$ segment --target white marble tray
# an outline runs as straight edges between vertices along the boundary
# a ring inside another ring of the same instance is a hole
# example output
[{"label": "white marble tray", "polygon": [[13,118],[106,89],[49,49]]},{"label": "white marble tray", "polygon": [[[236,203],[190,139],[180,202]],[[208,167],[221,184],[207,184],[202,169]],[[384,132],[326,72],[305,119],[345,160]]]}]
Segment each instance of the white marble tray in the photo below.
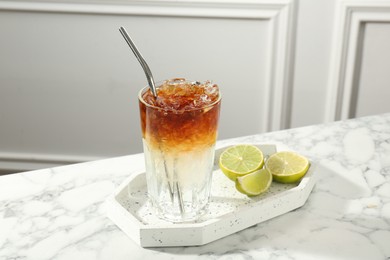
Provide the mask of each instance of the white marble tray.
[{"label": "white marble tray", "polygon": [[[196,221],[177,224],[158,219],[153,213],[148,202],[145,174],[144,172],[133,174],[116,189],[112,196],[107,199],[108,217],[131,238],[142,247],[157,247],[202,245],[213,241],[293,210],[303,205],[307,199],[315,183],[314,174],[316,170],[316,163],[312,162],[308,172],[300,182],[295,184],[281,184],[273,182],[269,190],[265,193],[255,197],[248,197],[236,191],[234,183],[225,176],[218,168],[218,159],[221,152],[228,147],[224,147],[216,150],[212,186],[212,190],[208,212]],[[261,148],[265,156],[275,153],[276,149],[275,145],[256,145]]]}]

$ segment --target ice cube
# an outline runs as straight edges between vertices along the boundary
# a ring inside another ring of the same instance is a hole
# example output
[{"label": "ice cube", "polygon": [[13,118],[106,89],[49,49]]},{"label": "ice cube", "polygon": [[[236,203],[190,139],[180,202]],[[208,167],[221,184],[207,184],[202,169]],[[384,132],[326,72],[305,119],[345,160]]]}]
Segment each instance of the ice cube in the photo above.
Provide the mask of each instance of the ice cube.
[{"label": "ice cube", "polygon": [[208,95],[212,96],[217,94],[218,92],[218,87],[215,83],[214,85],[213,83],[208,81],[207,83],[206,81],[205,90],[205,94]]},{"label": "ice cube", "polygon": [[206,103],[210,102],[211,100],[209,96],[205,94],[201,94],[203,95],[199,95],[201,96],[199,97],[201,102]]}]

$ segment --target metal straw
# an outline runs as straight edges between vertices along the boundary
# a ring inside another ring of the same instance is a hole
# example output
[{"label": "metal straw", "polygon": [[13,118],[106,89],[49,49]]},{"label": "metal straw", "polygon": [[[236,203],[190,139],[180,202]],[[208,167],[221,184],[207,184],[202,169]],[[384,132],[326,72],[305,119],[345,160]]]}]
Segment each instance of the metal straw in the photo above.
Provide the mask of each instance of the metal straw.
[{"label": "metal straw", "polygon": [[[127,32],[124,27],[120,27],[119,30],[131,49],[141,65],[144,71],[148,81],[150,89],[153,94],[156,99],[157,97],[157,93],[154,80],[151,71],[149,67],[134,43]],[[174,189],[176,188],[177,192],[179,207],[182,216],[185,212],[184,213],[184,204],[181,189],[179,184],[177,180],[174,180],[172,186],[169,179],[164,152],[160,146],[160,151],[162,152],[164,159],[164,168],[166,175],[168,183],[168,187],[171,199],[173,204],[174,198]],[[173,178],[177,178],[177,174],[174,168]]]},{"label": "metal straw", "polygon": [[134,43],[127,32],[124,27],[120,27],[119,30],[122,35],[126,41],[136,57],[141,65],[144,71],[148,81],[149,85],[150,88],[155,98],[157,95],[155,84],[151,70]]}]

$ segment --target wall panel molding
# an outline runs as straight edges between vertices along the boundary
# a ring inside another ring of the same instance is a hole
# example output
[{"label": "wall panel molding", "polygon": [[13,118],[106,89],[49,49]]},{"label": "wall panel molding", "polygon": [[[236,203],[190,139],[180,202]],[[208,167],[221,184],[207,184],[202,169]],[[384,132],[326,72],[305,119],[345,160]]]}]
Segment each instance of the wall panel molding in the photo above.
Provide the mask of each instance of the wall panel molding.
[{"label": "wall panel molding", "polygon": [[333,39],[333,54],[332,58],[328,89],[327,104],[325,108],[325,117],[326,121],[342,120],[354,117],[356,110],[357,100],[357,96],[362,57],[365,24],[375,22],[390,22],[390,1],[374,1],[366,0],[354,1],[342,0],[337,3],[336,18],[334,26],[335,33]]},{"label": "wall panel molding", "polygon": [[45,2],[31,1],[27,2],[17,1],[0,1],[0,10],[38,12],[76,13],[87,14],[135,15],[146,16],[163,16],[186,17],[230,18],[247,19],[268,19],[273,16],[286,6],[290,4],[291,0],[267,1],[212,1],[139,1],[119,2],[114,1],[103,3],[89,3],[85,1],[79,1],[76,3],[69,3],[61,1]]},{"label": "wall panel molding", "polygon": [[[262,132],[282,129],[290,127],[292,88],[292,79],[295,41],[296,9],[295,0],[232,0],[218,1],[214,0],[188,1],[172,1],[158,0],[156,1],[138,1],[101,3],[82,1],[75,3],[68,3],[60,1],[47,2],[21,1],[0,1],[0,12],[26,12],[51,13],[110,15],[135,16],[187,17],[193,17],[217,19],[252,19],[265,21],[269,22],[269,31],[267,59],[267,72],[264,95],[266,104],[262,116],[263,120],[259,120],[259,125]],[[37,156],[31,155],[27,156],[10,153],[14,157],[11,161],[29,164],[51,162],[50,156]],[[58,155],[54,161],[65,162],[69,161],[67,156]],[[0,164],[10,160],[10,156],[0,157]],[[74,157],[71,162],[85,161],[85,158]],[[27,158],[35,158],[33,161]]]},{"label": "wall panel molding", "polygon": [[0,169],[10,171],[24,171],[33,170],[58,166],[63,165],[92,161],[99,160],[105,158],[95,157],[78,156],[60,155],[45,154],[27,153],[8,153],[0,152]]}]

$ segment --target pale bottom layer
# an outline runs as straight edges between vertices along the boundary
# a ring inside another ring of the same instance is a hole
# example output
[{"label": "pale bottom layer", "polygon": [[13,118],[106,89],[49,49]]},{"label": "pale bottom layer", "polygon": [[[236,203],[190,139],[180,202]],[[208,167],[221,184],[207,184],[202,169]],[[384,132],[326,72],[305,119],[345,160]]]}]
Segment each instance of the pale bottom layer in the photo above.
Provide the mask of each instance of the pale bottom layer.
[{"label": "pale bottom layer", "polygon": [[146,166],[146,174],[148,190],[148,195],[157,215],[161,218],[174,222],[180,222],[194,220],[198,218],[204,211],[208,203],[209,199],[211,184],[213,163],[214,161],[214,146],[187,152],[177,153],[164,153],[161,149],[151,148],[144,139],[143,141]]}]

